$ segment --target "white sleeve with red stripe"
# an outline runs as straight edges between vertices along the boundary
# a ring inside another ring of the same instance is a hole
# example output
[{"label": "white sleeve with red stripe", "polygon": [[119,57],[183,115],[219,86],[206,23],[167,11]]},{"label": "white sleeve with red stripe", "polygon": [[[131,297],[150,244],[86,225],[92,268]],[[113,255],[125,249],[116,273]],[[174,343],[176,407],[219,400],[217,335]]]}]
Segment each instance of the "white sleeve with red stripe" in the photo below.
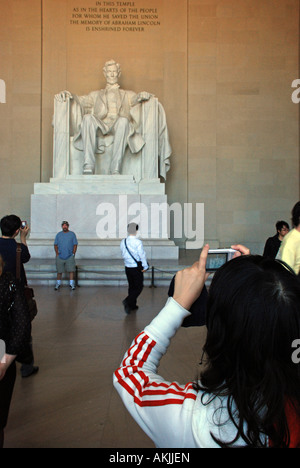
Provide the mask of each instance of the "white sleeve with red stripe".
[{"label": "white sleeve with red stripe", "polygon": [[181,325],[184,318],[188,316],[189,312],[180,306],[173,298],[169,298],[166,305],[159,314],[143,332],[138,335],[125,355],[120,367],[114,374],[114,384],[128,410],[139,425],[153,441],[157,447],[165,447],[172,448],[187,447],[191,448],[196,447],[192,429],[192,415],[197,395],[191,382],[183,386],[175,382],[167,382],[157,374],[157,368],[170,343],[171,339]]}]

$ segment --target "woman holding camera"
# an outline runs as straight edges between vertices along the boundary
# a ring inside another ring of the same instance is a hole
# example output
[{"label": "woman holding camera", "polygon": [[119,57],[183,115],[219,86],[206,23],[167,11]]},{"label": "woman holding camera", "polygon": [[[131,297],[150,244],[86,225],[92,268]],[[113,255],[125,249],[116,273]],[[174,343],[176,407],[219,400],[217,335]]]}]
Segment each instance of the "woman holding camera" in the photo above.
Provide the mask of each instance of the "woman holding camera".
[{"label": "woman holding camera", "polygon": [[249,250],[240,245],[232,247],[239,251],[239,256],[225,264],[215,273],[209,290],[206,315],[207,335],[204,351],[206,365],[197,380],[183,385],[167,381],[157,373],[160,360],[169,347],[170,341],[185,319],[190,314],[189,310],[200,294],[207,278],[206,265],[209,246],[204,246],[199,260],[191,267],[176,273],[174,294],[160,313],[143,332],[138,335],[114,375],[114,384],[131,415],[159,448],[274,447],[300,447],[300,368],[292,361],[293,344],[300,336],[300,279],[284,264],[278,261],[257,256],[251,256]]}]

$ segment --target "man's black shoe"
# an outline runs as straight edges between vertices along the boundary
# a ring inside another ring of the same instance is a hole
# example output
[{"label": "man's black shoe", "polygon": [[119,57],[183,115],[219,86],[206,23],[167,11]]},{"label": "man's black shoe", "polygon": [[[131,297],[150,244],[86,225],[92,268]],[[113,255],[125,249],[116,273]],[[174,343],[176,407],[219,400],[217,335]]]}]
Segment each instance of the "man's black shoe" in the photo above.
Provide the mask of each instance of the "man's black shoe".
[{"label": "man's black shoe", "polygon": [[25,375],[22,375],[22,378],[27,378],[38,373],[39,369],[39,367],[33,367],[30,373]]},{"label": "man's black shoe", "polygon": [[124,307],[125,313],[129,315],[131,310],[127,303],[126,304],[126,300],[123,300],[122,303]]}]

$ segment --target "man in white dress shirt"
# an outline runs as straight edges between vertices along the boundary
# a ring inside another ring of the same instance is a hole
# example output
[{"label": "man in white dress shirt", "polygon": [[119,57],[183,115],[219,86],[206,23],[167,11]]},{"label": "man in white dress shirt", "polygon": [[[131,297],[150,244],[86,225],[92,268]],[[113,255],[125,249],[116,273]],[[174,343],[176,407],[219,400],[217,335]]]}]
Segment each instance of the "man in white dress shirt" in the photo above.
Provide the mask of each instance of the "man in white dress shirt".
[{"label": "man in white dress shirt", "polygon": [[[134,223],[130,223],[128,226],[128,237],[122,240],[120,246],[125,266],[125,270],[128,282],[128,296],[123,301],[125,311],[128,315],[133,310],[137,310],[138,308],[136,300],[143,290],[143,273],[149,268],[146,257],[142,241],[136,237],[138,230],[138,225]],[[141,262],[141,268],[139,267],[138,262]]]}]

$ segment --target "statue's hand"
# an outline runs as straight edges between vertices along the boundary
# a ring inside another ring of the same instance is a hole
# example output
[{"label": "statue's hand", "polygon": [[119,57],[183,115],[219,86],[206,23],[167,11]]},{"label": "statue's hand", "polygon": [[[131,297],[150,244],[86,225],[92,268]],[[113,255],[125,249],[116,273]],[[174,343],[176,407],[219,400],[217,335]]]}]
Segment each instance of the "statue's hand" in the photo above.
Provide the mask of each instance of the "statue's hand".
[{"label": "statue's hand", "polygon": [[137,101],[139,102],[148,101],[151,97],[155,96],[153,94],[146,92],[142,92],[137,95]]},{"label": "statue's hand", "polygon": [[68,91],[63,91],[58,94],[55,95],[55,99],[60,102],[64,102],[68,99],[73,99],[73,98],[72,94]]}]

